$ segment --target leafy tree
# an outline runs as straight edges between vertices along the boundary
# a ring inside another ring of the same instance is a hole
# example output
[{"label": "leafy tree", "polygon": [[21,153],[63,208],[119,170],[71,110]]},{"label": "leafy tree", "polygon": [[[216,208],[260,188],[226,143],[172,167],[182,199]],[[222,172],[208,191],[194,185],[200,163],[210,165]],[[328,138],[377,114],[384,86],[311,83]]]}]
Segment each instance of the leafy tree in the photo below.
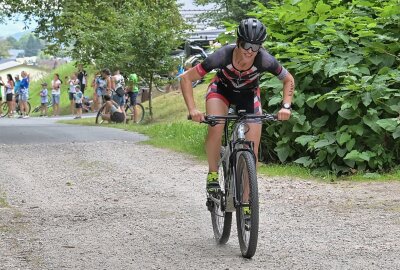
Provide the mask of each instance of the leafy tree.
[{"label": "leafy tree", "polygon": [[[35,32],[47,42],[47,52],[54,54],[69,48],[69,54],[75,59],[81,62],[94,64],[99,68],[105,67],[118,68],[128,72],[136,72],[139,76],[147,78],[151,83],[154,74],[162,72],[169,63],[169,52],[176,47],[185,27],[179,12],[176,1],[170,0],[138,0],[128,1],[118,0],[112,1],[96,0],[69,1],[65,0],[55,1],[46,0],[42,1],[28,0],[21,5],[20,1],[8,0],[6,2],[9,8],[10,15],[17,10],[28,18],[37,20],[38,26]],[[152,115],[152,110],[150,105],[150,115]]]},{"label": "leafy tree", "polygon": [[8,41],[4,39],[0,39],[0,58],[6,57],[10,56],[9,55],[8,51],[11,47]]},{"label": "leafy tree", "polygon": [[[212,4],[217,7],[212,10],[204,13],[199,16],[200,21],[211,21],[212,24],[219,26],[224,22],[229,22],[233,23],[241,21],[243,19],[248,17],[247,12],[252,9],[256,7],[256,3],[252,0],[195,0],[194,3],[199,6],[204,5]],[[260,0],[259,3],[266,5],[270,0]]]},{"label": "leafy tree", "polygon": [[43,49],[44,45],[44,42],[43,42],[32,33],[26,33],[21,37],[19,41],[17,41],[17,47],[24,50],[25,52],[25,56],[34,56],[38,55],[39,51]]},{"label": "leafy tree", "polygon": [[10,36],[6,38],[6,41],[10,44],[11,48],[16,49],[20,48],[19,47],[19,44],[17,40],[14,37]]},{"label": "leafy tree", "polygon": [[30,35],[27,41],[25,46],[23,47],[25,51],[25,56],[29,57],[32,56],[37,56],[40,50],[41,46],[40,41],[37,39],[32,35]]}]

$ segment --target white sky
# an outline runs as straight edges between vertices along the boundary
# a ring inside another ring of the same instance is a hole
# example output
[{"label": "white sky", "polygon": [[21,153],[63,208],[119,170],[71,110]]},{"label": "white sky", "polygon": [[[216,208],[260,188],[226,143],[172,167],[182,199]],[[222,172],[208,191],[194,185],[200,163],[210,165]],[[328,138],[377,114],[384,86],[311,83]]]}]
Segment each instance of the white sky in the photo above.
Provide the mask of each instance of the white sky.
[{"label": "white sky", "polygon": [[[28,29],[24,29],[24,23],[21,21],[15,22],[10,20],[5,24],[0,24],[0,36],[3,37],[7,37],[16,33],[24,31]],[[29,30],[33,30],[34,29],[36,25],[35,23],[31,23],[30,27],[29,25]]]},{"label": "white sky", "polygon": [[202,6],[196,6],[192,3],[195,1],[191,0],[177,0],[178,3],[181,3],[185,5],[181,8],[184,9],[199,9],[199,8],[201,9],[206,8],[211,6],[212,5]]}]

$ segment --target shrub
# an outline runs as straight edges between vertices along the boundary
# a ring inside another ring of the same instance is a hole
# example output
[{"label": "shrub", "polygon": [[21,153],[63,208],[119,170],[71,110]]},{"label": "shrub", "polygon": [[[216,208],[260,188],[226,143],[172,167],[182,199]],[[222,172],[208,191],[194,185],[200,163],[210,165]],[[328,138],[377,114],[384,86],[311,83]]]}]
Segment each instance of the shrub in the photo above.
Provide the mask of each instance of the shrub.
[{"label": "shrub", "polygon": [[[398,118],[400,110],[400,44],[400,14],[397,0],[333,0],[329,1],[315,0],[286,0],[284,1],[271,1],[268,7],[259,3],[256,9],[248,14],[258,18],[267,25],[269,38],[265,45],[294,76],[297,84],[293,115],[290,121],[282,123],[274,123],[266,126],[262,141],[264,146],[263,153],[269,160],[292,161],[314,169],[327,169],[339,174],[360,171],[386,171],[400,163],[400,122]],[[282,87],[280,82],[268,75],[262,79],[261,86],[265,97],[264,106],[268,106],[269,111],[280,108]]]}]

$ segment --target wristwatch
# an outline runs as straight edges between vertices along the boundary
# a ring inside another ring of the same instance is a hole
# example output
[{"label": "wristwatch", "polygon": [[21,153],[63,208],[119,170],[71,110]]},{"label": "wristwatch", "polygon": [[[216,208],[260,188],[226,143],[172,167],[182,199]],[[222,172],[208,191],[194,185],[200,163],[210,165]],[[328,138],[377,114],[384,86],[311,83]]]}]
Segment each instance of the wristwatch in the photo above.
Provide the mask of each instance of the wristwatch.
[{"label": "wristwatch", "polygon": [[287,109],[289,109],[290,110],[291,108],[291,104],[289,103],[284,103],[284,102],[281,104],[282,108]]}]

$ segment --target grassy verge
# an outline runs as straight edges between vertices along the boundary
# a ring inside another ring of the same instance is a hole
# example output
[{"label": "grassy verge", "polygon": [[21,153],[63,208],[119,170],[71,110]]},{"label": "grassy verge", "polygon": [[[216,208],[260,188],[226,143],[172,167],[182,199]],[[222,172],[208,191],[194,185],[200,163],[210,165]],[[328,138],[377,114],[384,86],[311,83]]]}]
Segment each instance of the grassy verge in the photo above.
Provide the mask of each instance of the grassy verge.
[{"label": "grassy verge", "polygon": [[[153,122],[146,124],[135,125],[113,124],[106,124],[105,126],[138,132],[149,136],[150,140],[145,143],[158,147],[167,148],[179,152],[188,153],[202,160],[206,160],[204,148],[204,140],[207,130],[207,126],[185,120],[187,114],[182,95],[178,92],[173,92],[155,98],[153,103],[154,117]],[[259,173],[270,176],[287,176],[305,179],[314,179],[324,181],[383,181],[400,180],[400,167],[392,173],[384,174],[362,174],[337,178],[327,171],[321,171],[316,173],[298,165],[290,164],[281,165],[279,164],[264,164],[259,167]],[[206,85],[201,85],[196,88],[194,94],[196,102],[198,108],[204,108],[204,97],[206,89]],[[62,123],[86,125],[95,125],[95,121],[92,117],[87,119],[62,121]],[[148,114],[148,107],[145,112]],[[146,102],[143,106],[147,107]]]}]

